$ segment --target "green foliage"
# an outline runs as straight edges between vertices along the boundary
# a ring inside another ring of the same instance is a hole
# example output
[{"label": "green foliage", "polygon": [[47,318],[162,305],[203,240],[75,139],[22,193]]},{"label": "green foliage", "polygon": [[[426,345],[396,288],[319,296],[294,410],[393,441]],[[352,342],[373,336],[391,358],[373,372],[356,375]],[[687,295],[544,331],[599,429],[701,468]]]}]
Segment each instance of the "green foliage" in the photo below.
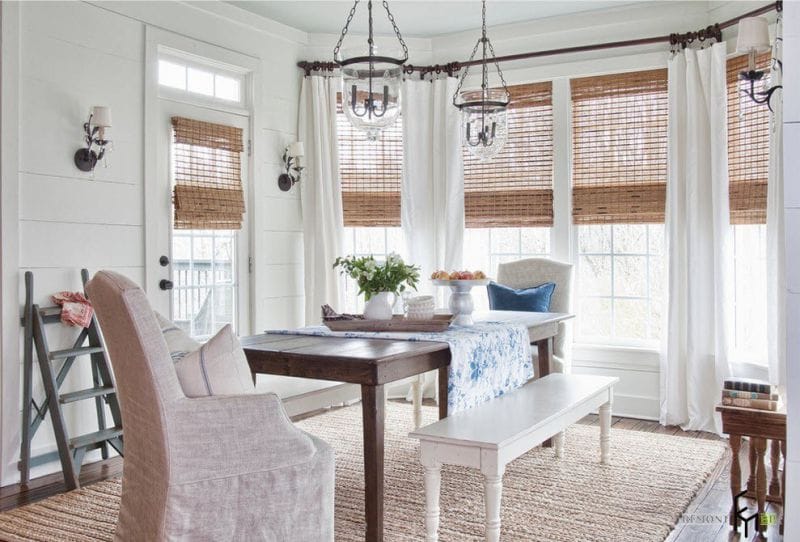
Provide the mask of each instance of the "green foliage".
[{"label": "green foliage", "polygon": [[340,274],[348,276],[355,280],[359,288],[359,294],[363,293],[367,301],[374,295],[381,292],[391,292],[397,295],[409,288],[416,290],[419,279],[419,266],[407,265],[397,254],[391,253],[384,262],[376,261],[372,255],[363,257],[350,256],[343,258],[339,256],[334,263],[333,268],[341,267]]}]

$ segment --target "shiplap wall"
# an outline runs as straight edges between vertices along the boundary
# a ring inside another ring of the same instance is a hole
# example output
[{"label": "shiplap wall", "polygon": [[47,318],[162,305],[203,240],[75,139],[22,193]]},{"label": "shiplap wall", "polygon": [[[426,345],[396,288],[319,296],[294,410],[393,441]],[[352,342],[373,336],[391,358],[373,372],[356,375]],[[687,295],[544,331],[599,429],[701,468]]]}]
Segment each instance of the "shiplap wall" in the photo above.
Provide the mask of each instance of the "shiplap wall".
[{"label": "shiplap wall", "polygon": [[[253,108],[254,170],[251,175],[254,209],[248,209],[252,227],[254,265],[252,330],[299,325],[303,321],[302,260],[302,226],[299,191],[281,192],[276,184],[283,148],[295,139],[300,77],[295,65],[306,42],[305,33],[259,18],[241,17],[241,11],[227,5],[139,2],[90,3],[76,2],[3,3],[3,262],[2,455],[2,485],[16,481],[21,401],[19,313],[24,294],[23,273],[31,269],[35,274],[37,302],[49,304],[48,296],[58,290],[80,290],[79,268],[112,269],[144,283],[146,259],[145,248],[144,192],[146,155],[145,150],[145,27],[149,25],[261,59]],[[109,168],[98,166],[93,176],[79,171],[73,164],[73,154],[82,144],[82,125],[92,104],[112,107],[114,148],[108,158]],[[68,424],[75,433],[94,429],[93,403],[89,401],[68,406]],[[260,381],[259,386],[287,396],[313,388],[315,384],[277,378]],[[41,428],[34,443],[34,453],[55,449],[49,422]],[[51,345],[65,345],[76,333],[62,326],[52,326]],[[64,387],[70,390],[88,387],[89,371],[77,369]],[[36,474],[59,467],[51,464],[38,470]],[[36,396],[42,396],[37,374]],[[14,142],[6,134],[19,135]]]}]

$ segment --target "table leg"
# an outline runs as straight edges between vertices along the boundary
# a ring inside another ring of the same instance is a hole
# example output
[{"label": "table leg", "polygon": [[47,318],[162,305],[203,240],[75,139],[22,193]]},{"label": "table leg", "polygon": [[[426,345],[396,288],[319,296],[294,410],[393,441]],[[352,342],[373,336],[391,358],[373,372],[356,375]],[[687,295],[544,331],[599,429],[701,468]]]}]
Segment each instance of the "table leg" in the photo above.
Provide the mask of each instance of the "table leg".
[{"label": "table leg", "polygon": [[443,419],[447,417],[448,413],[448,396],[449,374],[449,366],[439,368],[438,379],[438,384],[439,388],[438,392],[439,400],[439,419]]},{"label": "table leg", "polygon": [[[538,378],[541,378],[550,374],[551,360],[551,350],[552,338],[541,340],[536,343],[538,348]],[[548,448],[552,446],[552,439],[547,439],[542,443],[542,447]]]},{"label": "table leg", "polygon": [[481,468],[484,478],[485,520],[485,538],[486,542],[496,542],[500,541],[501,521],[502,479],[504,469],[501,465],[489,469]]},{"label": "table leg", "polygon": [[766,504],[767,482],[765,463],[766,439],[760,438],[751,438],[751,445],[755,446],[756,460],[756,494],[758,510],[757,530],[762,533],[766,531],[766,526],[761,524],[761,519],[762,515],[765,511]]},{"label": "table leg", "polygon": [[412,402],[413,406],[414,428],[417,429],[421,427],[422,423],[422,391],[424,378],[424,374],[417,375],[417,376],[412,384]]},{"label": "table leg", "polygon": [[541,378],[550,374],[551,360],[551,350],[552,338],[544,339],[537,342],[538,354],[538,378]]},{"label": "table leg", "polygon": [[[441,465],[434,461],[429,461],[425,459],[426,455],[424,451],[421,455],[423,459],[426,506],[425,518],[426,536],[426,542],[438,542],[438,531],[440,516],[439,500],[440,498],[441,473]],[[424,442],[421,446],[427,446]]]},{"label": "table leg", "polygon": [[756,450],[753,444],[753,440],[752,437],[749,441],[748,455],[749,471],[749,476],[747,482],[747,489],[748,493],[752,493],[752,497],[755,498],[756,484]]},{"label": "table leg", "polygon": [[768,494],[772,497],[779,499],[781,494],[781,487],[779,475],[780,453],[780,441],[773,438],[770,442],[770,456],[771,478]]},{"label": "table leg", "polygon": [[730,486],[733,503],[731,507],[730,518],[730,523],[734,530],[738,530],[739,524],[739,519],[737,513],[735,504],[737,495],[741,492],[741,469],[739,456],[741,443],[741,435],[730,434],[729,441],[732,454],[731,463],[730,482]]},{"label": "table leg", "polygon": [[610,449],[611,411],[611,401],[608,401],[599,407],[600,436],[601,464],[605,465],[609,463]]},{"label": "table leg", "polygon": [[364,457],[366,540],[370,542],[382,542],[384,538],[383,532],[384,488],[384,422],[385,390],[383,385],[362,385],[362,404]]}]

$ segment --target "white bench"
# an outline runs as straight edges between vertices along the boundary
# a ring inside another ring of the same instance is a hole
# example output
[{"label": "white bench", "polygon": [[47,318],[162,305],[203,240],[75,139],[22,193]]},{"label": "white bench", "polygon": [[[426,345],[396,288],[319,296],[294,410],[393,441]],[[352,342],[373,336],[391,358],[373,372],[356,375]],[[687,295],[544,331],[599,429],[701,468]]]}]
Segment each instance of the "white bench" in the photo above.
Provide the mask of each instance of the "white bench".
[{"label": "white bench", "polygon": [[508,463],[554,436],[555,457],[561,457],[563,446],[562,432],[570,425],[599,408],[601,463],[607,463],[609,455],[611,412],[614,386],[619,378],[582,375],[550,374],[503,396],[414,431],[409,435],[420,440],[421,461],[425,471],[426,513],[426,541],[434,542],[438,539],[441,464],[459,465],[478,469],[484,474],[486,541],[498,542],[500,534],[500,510],[503,474]]}]

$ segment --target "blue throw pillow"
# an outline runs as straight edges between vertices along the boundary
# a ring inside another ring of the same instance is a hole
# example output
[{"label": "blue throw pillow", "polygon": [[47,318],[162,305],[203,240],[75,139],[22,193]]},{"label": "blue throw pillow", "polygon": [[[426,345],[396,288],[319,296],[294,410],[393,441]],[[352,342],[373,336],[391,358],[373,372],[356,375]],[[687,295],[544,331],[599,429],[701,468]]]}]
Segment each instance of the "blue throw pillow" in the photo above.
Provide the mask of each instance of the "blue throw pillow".
[{"label": "blue throw pillow", "polygon": [[549,312],[552,295],[556,287],[555,283],[548,282],[535,287],[517,290],[491,281],[487,286],[490,309],[495,310],[523,311],[532,312]]}]

